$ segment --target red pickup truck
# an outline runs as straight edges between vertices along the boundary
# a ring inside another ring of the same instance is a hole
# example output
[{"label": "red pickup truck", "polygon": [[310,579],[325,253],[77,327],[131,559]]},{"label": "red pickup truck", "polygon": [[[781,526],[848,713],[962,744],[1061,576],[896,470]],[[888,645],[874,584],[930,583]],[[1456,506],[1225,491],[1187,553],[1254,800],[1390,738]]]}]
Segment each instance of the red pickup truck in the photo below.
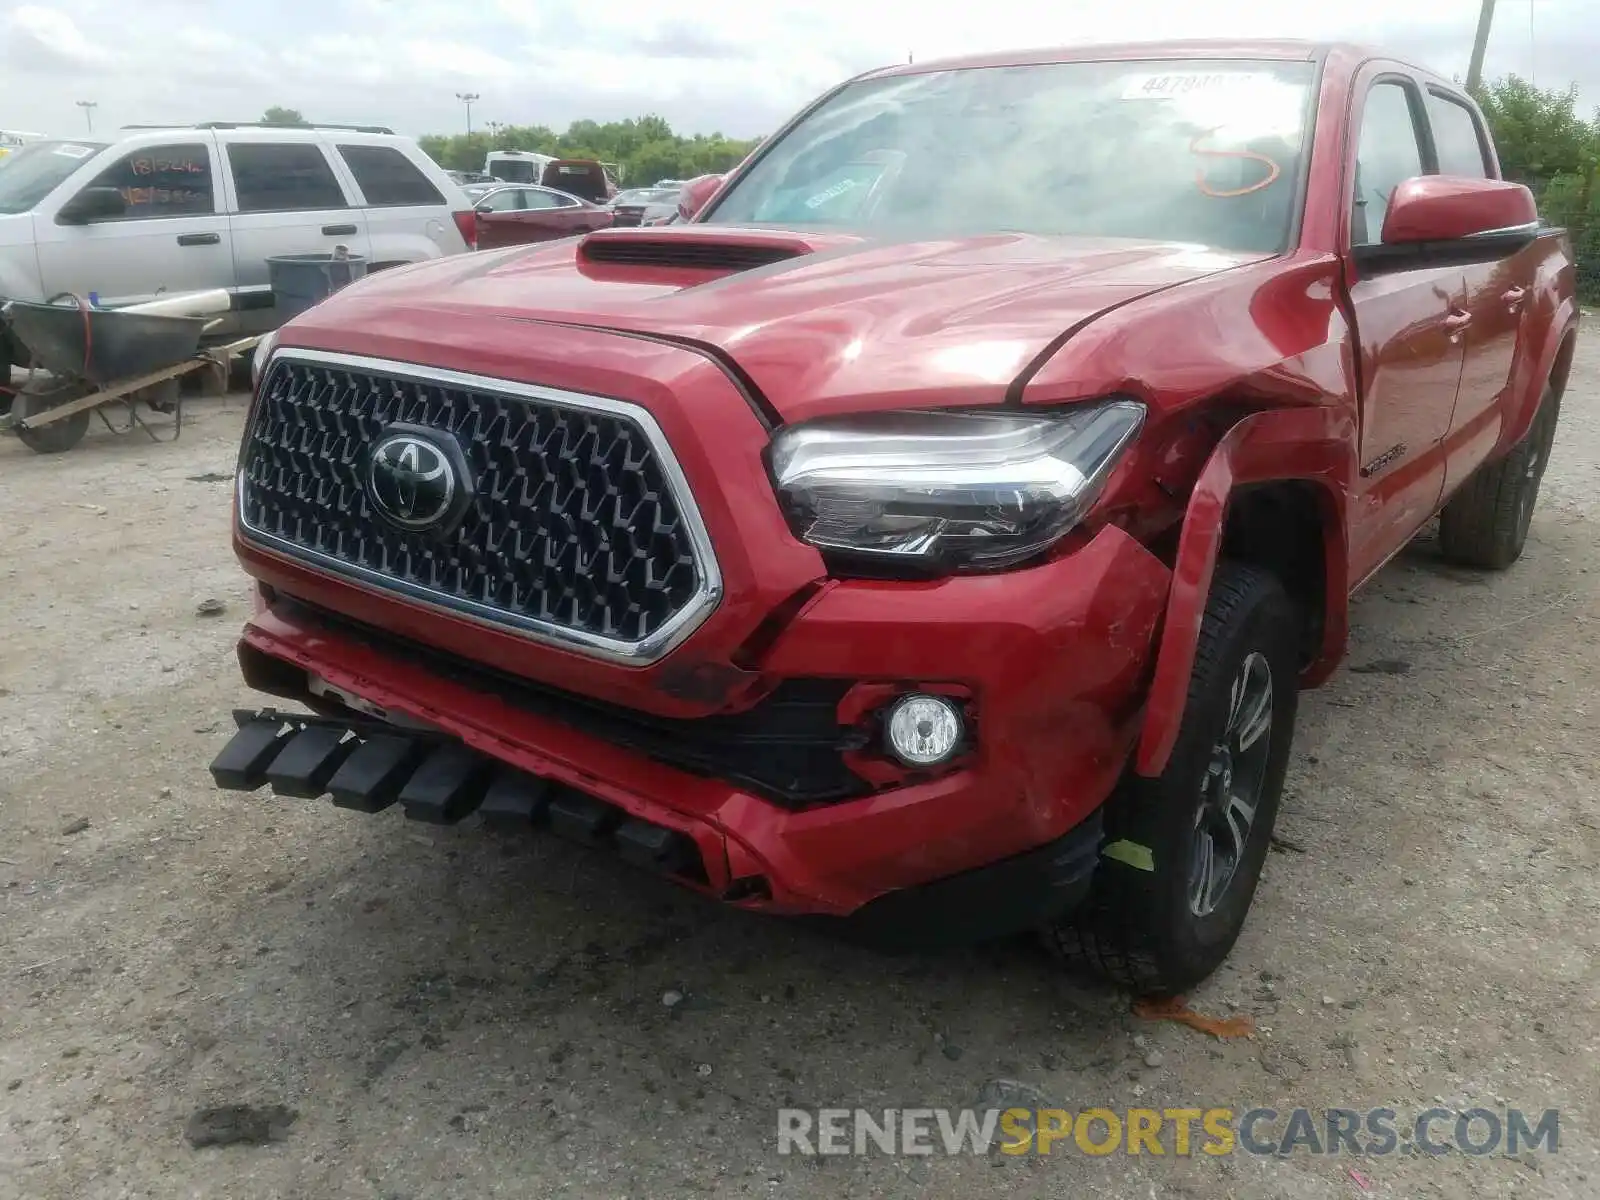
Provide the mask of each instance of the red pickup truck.
[{"label": "red pickup truck", "polygon": [[806,916],[873,940],[922,945],[1040,928],[1054,949],[1152,995],[1183,989],[1217,967],[1240,932],[1261,871],[1290,753],[1298,691],[1328,679],[1346,646],[1348,597],[1438,514],[1441,551],[1453,561],[1498,570],[1519,558],[1552,440],[1579,319],[1567,238],[1541,225],[1528,189],[1503,180],[1479,109],[1447,79],[1354,46],[1251,42],[1099,46],[889,68],[848,81],[801,112],[726,179],[688,188],[688,222],[443,260],[368,278],[293,321],[262,352],[238,470],[234,543],[259,597],[238,649],[245,680],[296,709],[247,711],[212,767],[217,782],[429,821],[548,827],[744,908]]}]

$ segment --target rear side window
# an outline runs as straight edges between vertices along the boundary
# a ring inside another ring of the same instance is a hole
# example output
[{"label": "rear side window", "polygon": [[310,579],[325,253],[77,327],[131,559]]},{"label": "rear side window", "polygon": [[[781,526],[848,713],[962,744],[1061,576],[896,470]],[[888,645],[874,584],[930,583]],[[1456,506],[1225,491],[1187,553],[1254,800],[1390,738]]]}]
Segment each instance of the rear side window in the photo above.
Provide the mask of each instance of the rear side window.
[{"label": "rear side window", "polygon": [[569,206],[559,196],[547,191],[530,191],[526,193],[527,199],[525,207],[529,209],[540,210],[549,210]]},{"label": "rear side window", "polygon": [[1453,99],[1431,92],[1427,96],[1427,105],[1440,171],[1444,175],[1485,178],[1488,174],[1482,138],[1474,115],[1466,106]]},{"label": "rear side window", "polygon": [[215,211],[210,153],[207,145],[196,143],[149,147],[124,155],[86,186],[113,187],[121,192],[127,208],[122,220],[131,220],[206,215]]},{"label": "rear side window", "polygon": [[348,206],[342,189],[320,146],[310,143],[260,143],[242,142],[229,145],[228,153],[240,211],[244,213],[339,209]]},{"label": "rear side window", "polygon": [[377,145],[340,145],[338,149],[354,176],[369,206],[444,205],[444,197],[427,177],[401,152],[393,147]]},{"label": "rear side window", "polygon": [[1411,87],[1400,82],[1384,81],[1372,86],[1365,101],[1358,148],[1351,225],[1352,245],[1380,244],[1383,225],[1392,194],[1399,184],[1425,173],[1411,100]]}]

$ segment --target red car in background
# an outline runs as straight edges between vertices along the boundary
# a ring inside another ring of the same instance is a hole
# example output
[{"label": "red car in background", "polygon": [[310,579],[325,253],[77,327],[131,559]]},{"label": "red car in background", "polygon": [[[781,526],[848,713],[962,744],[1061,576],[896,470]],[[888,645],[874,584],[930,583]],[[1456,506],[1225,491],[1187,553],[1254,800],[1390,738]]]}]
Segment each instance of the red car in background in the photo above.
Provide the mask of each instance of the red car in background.
[{"label": "red car in background", "polygon": [[609,208],[551,188],[531,186],[509,186],[489,191],[476,199],[477,248],[487,249],[559,239],[611,226],[614,217]]}]

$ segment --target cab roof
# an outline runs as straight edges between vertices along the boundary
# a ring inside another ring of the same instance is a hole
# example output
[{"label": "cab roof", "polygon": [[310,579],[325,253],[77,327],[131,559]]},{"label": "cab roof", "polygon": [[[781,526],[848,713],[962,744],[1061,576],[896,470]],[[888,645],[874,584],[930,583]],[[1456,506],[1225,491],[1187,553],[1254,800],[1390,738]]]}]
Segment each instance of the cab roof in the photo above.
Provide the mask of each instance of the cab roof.
[{"label": "cab roof", "polygon": [[1432,70],[1359,43],[1289,39],[1192,39],[1164,41],[1085,43],[1057,47],[991,52],[890,66],[866,73],[862,78],[906,75],[956,69],[1042,65],[1058,63],[1198,59],[1246,59],[1287,61],[1331,61],[1352,70],[1367,60],[1376,59],[1398,62],[1442,82],[1449,82]]}]

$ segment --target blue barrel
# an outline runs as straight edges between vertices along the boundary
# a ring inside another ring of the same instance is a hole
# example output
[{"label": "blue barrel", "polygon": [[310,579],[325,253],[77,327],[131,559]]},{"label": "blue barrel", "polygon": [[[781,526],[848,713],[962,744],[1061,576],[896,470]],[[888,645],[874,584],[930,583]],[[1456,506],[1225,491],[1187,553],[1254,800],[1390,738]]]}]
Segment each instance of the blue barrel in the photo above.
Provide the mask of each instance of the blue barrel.
[{"label": "blue barrel", "polygon": [[280,320],[285,322],[309,309],[339,289],[365,276],[366,258],[357,254],[337,255],[333,251],[270,256],[266,259],[274,304]]}]

